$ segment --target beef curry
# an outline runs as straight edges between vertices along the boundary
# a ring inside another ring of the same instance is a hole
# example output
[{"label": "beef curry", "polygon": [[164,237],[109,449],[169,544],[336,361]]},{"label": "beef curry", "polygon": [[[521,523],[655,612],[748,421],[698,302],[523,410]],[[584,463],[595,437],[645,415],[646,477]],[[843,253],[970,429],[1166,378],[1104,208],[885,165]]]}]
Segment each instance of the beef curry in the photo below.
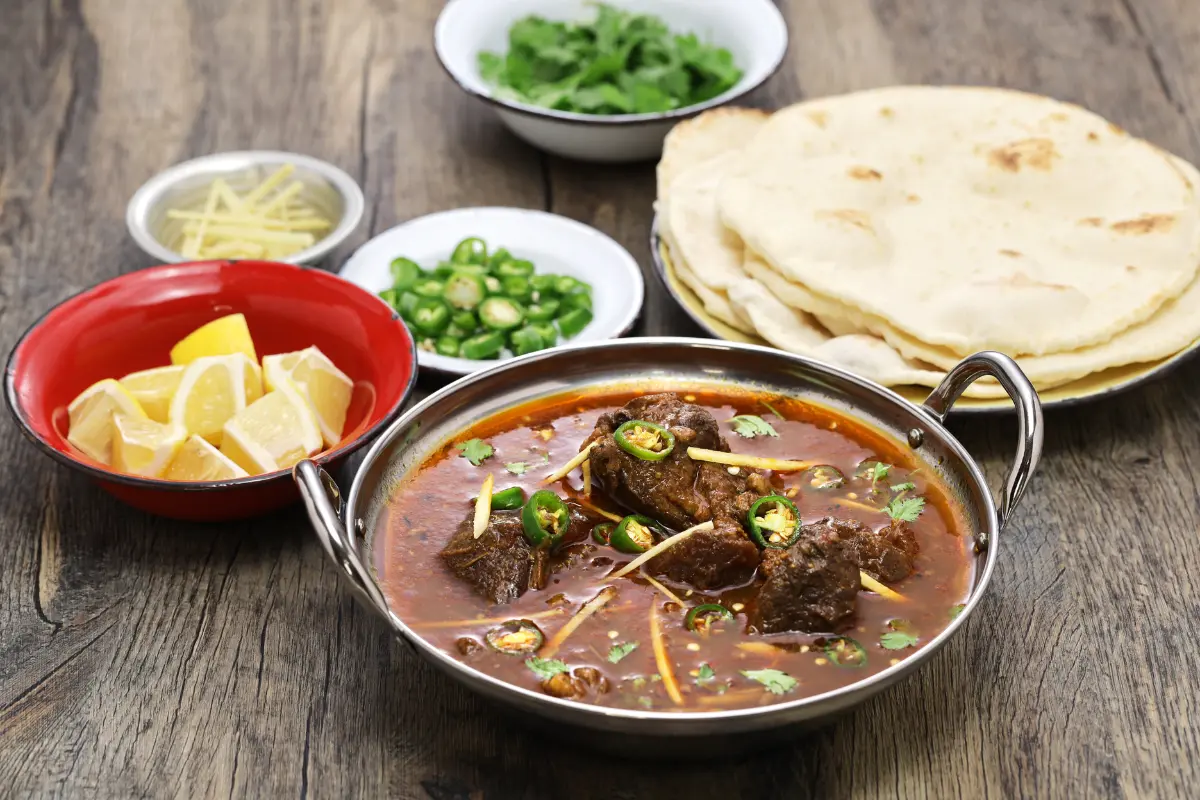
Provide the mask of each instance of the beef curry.
[{"label": "beef curry", "polygon": [[961,609],[971,581],[971,545],[948,493],[906,448],[865,425],[804,401],[725,388],[695,386],[654,394],[623,389],[543,400],[490,417],[446,444],[398,488],[379,524],[376,553],[380,581],[392,610],[425,639],[474,668],[521,687],[590,704],[662,711],[709,711],[753,707],[819,694],[862,680],[913,654],[943,630]]}]

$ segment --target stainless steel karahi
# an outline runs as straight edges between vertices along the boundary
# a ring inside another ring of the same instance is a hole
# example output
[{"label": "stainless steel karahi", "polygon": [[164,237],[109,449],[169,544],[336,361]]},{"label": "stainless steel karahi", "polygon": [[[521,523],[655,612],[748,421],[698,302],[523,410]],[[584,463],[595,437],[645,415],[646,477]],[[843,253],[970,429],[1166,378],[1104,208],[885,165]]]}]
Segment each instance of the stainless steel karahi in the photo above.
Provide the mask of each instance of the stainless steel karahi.
[{"label": "stainless steel karahi", "polygon": [[[591,734],[622,734],[620,741],[650,739],[655,752],[684,752],[700,738],[721,738],[734,745],[747,742],[752,731],[759,746],[766,731],[790,730],[820,721],[860,703],[923,666],[962,627],[978,605],[997,562],[1001,536],[1039,460],[1043,437],[1043,419],[1038,395],[1013,360],[999,353],[985,352],[965,358],[919,406],[882,387],[834,367],[772,349],[718,341],[671,338],[638,338],[560,348],[532,354],[456,381],[404,414],[372,446],[346,496],[331,477],[309,460],[296,465],[295,476],[321,542],[358,598],[382,617],[400,639],[447,674],[485,696],[518,711],[522,719],[555,723]],[[579,704],[508,684],[459,661],[426,642],[390,609],[375,577],[373,532],[393,490],[447,441],[476,422],[512,406],[532,400],[609,385],[667,385],[673,381],[733,385],[776,392],[819,403],[865,422],[905,443],[943,480],[963,507],[966,529],[974,532],[976,543],[972,590],[963,613],[923,649],[889,669],[836,691],[761,708],[691,713],[629,710]],[[960,394],[973,381],[984,376],[995,376],[1013,399],[1020,422],[1015,461],[996,507],[979,467],[943,424]],[[592,736],[598,744],[613,737]]]}]

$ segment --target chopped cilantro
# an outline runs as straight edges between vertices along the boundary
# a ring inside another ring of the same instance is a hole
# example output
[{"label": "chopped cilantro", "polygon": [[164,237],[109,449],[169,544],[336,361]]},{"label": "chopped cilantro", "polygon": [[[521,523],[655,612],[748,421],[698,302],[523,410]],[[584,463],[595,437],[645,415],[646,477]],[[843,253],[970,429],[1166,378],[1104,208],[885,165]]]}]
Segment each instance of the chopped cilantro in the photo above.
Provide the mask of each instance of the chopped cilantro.
[{"label": "chopped cilantro", "polygon": [[883,509],[894,521],[914,522],[922,512],[925,502],[924,498],[918,496],[906,498],[896,497]]},{"label": "chopped cilantro", "polygon": [[614,664],[618,663],[638,647],[638,642],[626,642],[616,644],[612,646],[608,654],[607,658],[609,662]]},{"label": "chopped cilantro", "polygon": [[780,695],[791,691],[797,684],[796,680],[782,671],[771,669],[762,669],[758,670],[741,670],[742,675],[763,685],[769,691],[774,694]]},{"label": "chopped cilantro", "polygon": [[461,456],[469,460],[472,465],[477,466],[481,465],[483,461],[492,456],[494,452],[493,446],[480,439],[476,438],[459,443],[456,447]]},{"label": "chopped cilantro", "polygon": [[901,493],[914,490],[916,485],[912,482],[903,482],[905,483],[893,484],[890,489],[894,492]]},{"label": "chopped cilantro", "polygon": [[760,417],[753,415],[740,415],[733,417],[730,421],[736,434],[746,438],[753,438],[757,436],[779,437],[777,433],[772,426]]},{"label": "chopped cilantro", "polygon": [[882,635],[880,641],[882,647],[888,650],[898,650],[915,646],[919,640],[910,622],[903,619],[895,619],[886,623],[889,630]]},{"label": "chopped cilantro", "polygon": [[708,663],[702,663],[698,671],[696,682],[701,683],[707,682],[713,680],[715,676],[715,672]]},{"label": "chopped cilantro", "polygon": [[675,34],[660,17],[633,13],[599,2],[594,19],[563,22],[532,15],[519,19],[507,29],[508,53],[480,52],[477,57],[480,76],[495,88],[495,97],[563,111],[602,115],[663,112],[705,102],[731,89],[743,76],[728,50],[703,42],[693,33]]},{"label": "chopped cilantro", "polygon": [[535,656],[530,658],[525,661],[525,665],[536,675],[543,681],[548,680],[556,675],[567,672],[569,667],[562,661],[555,659],[543,659]]},{"label": "chopped cilantro", "polygon": [[886,477],[891,468],[891,465],[880,462],[876,462],[871,467],[868,475],[871,479],[873,485]]},{"label": "chopped cilantro", "polygon": [[647,696],[639,696],[638,699],[638,703],[645,708],[649,709],[653,707],[653,702],[651,698]]},{"label": "chopped cilantro", "polygon": [[515,475],[523,475],[528,469],[528,465],[523,462],[514,462],[505,464],[505,469],[509,472]]}]

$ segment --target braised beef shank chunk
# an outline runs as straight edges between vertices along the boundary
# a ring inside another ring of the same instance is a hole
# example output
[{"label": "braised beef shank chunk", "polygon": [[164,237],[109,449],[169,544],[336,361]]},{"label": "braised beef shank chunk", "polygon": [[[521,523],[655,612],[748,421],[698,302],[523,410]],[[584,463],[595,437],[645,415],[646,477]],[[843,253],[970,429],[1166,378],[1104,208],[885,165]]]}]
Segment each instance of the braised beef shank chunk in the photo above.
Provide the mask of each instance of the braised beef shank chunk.
[{"label": "braised beef shank chunk", "polygon": [[458,526],[453,536],[441,552],[441,557],[453,574],[473,586],[478,593],[497,604],[510,603],[530,588],[543,589],[551,573],[572,561],[576,548],[572,545],[587,537],[593,524],[578,504],[567,501],[572,520],[557,554],[551,555],[534,551],[525,538],[519,510],[493,510],[487,529],[478,538],[474,537],[474,512],[469,512]]},{"label": "braised beef shank chunk", "polygon": [[827,525],[823,522],[805,526],[797,542],[787,549],[768,549],[764,551],[759,571],[764,581],[757,599],[754,627],[761,633],[774,633],[790,631],[811,632],[835,632],[849,624],[854,617],[859,581],[858,568],[852,557],[850,542],[842,537],[842,531],[838,526]]},{"label": "braised beef shank chunk", "polygon": [[877,532],[857,521],[832,518],[826,518],[808,527],[826,526],[836,528],[841,539],[846,542],[852,559],[860,569],[885,582],[892,582],[904,579],[912,573],[914,560],[920,548],[911,529],[905,522],[894,521]]},{"label": "braised beef shank chunk", "polygon": [[[686,453],[688,446],[726,452],[730,451],[713,416],[703,408],[682,401],[674,394],[657,394],[635,398],[620,409],[599,417],[594,431],[585,444],[597,442],[590,456],[592,474],[608,496],[631,510],[649,516],[678,531],[712,519],[714,531],[699,532],[651,562],[654,572],[702,590],[745,583],[751,579],[759,561],[758,549],[747,537],[739,517],[762,492],[767,480],[756,474],[749,484],[744,470],[733,476],[724,466],[691,460]],[[661,461],[646,461],[629,454],[616,443],[613,432],[624,423],[637,418],[667,427],[676,438],[673,452]]]}]

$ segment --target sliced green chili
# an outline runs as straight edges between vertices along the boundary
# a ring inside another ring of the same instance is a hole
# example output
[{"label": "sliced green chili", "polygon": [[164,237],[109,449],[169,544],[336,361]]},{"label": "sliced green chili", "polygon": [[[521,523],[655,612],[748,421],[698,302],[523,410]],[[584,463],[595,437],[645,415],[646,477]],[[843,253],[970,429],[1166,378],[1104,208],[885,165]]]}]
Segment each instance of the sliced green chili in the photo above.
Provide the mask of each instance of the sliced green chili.
[{"label": "sliced green chili", "polygon": [[422,278],[412,285],[411,291],[420,296],[426,298],[440,298],[444,292],[445,284],[443,281],[436,278]]},{"label": "sliced green chili", "polygon": [[522,656],[534,653],[541,647],[545,640],[544,635],[533,621],[523,619],[506,621],[485,635],[485,642],[494,650],[505,655]]},{"label": "sliced green chili", "polygon": [[436,352],[440,355],[451,357],[458,357],[461,347],[461,337],[447,334],[439,337],[436,341],[435,346]]},{"label": "sliced green chili", "polygon": [[525,494],[524,489],[519,486],[514,486],[492,494],[491,503],[492,508],[498,510],[513,510],[521,508],[525,501]]},{"label": "sliced green chili", "polygon": [[685,627],[690,631],[707,631],[714,623],[734,619],[733,613],[722,605],[716,604],[705,604],[692,608],[685,617]]},{"label": "sliced green chili", "polygon": [[568,276],[558,276],[553,287],[559,295],[565,295],[588,288],[587,285],[572,277]]},{"label": "sliced green chili", "polygon": [[461,310],[453,313],[451,320],[453,324],[464,330],[474,332],[478,327],[478,320],[473,311],[467,310]]},{"label": "sliced green chili", "polygon": [[583,309],[592,312],[593,308],[592,297],[590,293],[584,292],[577,292],[564,296],[562,301],[564,309]]},{"label": "sliced green chili", "polygon": [[450,319],[450,311],[440,299],[426,297],[419,300],[414,307],[409,320],[420,333],[430,336],[437,336],[448,327]]},{"label": "sliced green chili", "polygon": [[570,522],[570,514],[563,500],[550,490],[540,490],[532,495],[522,508],[521,517],[525,537],[535,549],[551,549],[560,541],[565,534]]},{"label": "sliced green chili", "polygon": [[542,337],[534,328],[526,326],[513,332],[510,336],[510,346],[514,354],[518,356],[542,350],[545,346]]},{"label": "sliced green chili", "polygon": [[787,549],[799,538],[801,530],[801,522],[798,510],[794,503],[785,497],[778,495],[769,495],[758,500],[752,505],[747,515],[747,524],[753,539],[763,548]]},{"label": "sliced green chili", "polygon": [[501,353],[505,343],[504,334],[497,332],[489,332],[466,339],[462,344],[461,351],[461,357],[474,360],[481,360],[495,358]]},{"label": "sliced green chili", "polygon": [[534,291],[538,292],[540,296],[539,300],[544,301],[551,298],[556,294],[555,287],[558,276],[550,274],[537,274],[530,277],[531,285]]},{"label": "sliced green chili", "polygon": [[532,296],[532,288],[527,278],[518,276],[509,276],[501,279],[503,293],[510,298],[524,302],[528,302]]},{"label": "sliced green chili", "polygon": [[443,295],[447,303],[455,309],[468,310],[475,308],[484,300],[486,293],[484,282],[480,276],[466,272],[458,271],[451,275],[445,285]]},{"label": "sliced green chili", "polygon": [[623,518],[610,535],[609,543],[612,547],[620,552],[628,554],[639,554],[645,552],[655,545],[655,530],[661,530],[656,522],[651,518],[640,515],[631,515]]},{"label": "sliced green chili", "polygon": [[628,453],[642,460],[649,461],[662,461],[673,451],[675,444],[675,437],[667,428],[652,422],[641,420],[630,420],[618,427],[614,433],[614,438],[619,447]]},{"label": "sliced green chili", "polygon": [[403,319],[408,320],[422,298],[412,291],[402,292],[399,298],[398,304],[394,306]]},{"label": "sliced green chili", "polygon": [[538,302],[530,305],[526,308],[526,317],[531,320],[541,322],[553,320],[558,314],[560,307],[560,301],[552,299],[542,299]]},{"label": "sliced green chili", "polygon": [[484,276],[485,287],[488,295],[496,295],[501,294],[503,289],[501,281],[497,278],[491,275]]},{"label": "sliced green chili", "polygon": [[490,271],[494,271],[503,263],[512,259],[513,257],[509,251],[505,247],[500,247],[488,258],[487,265]]},{"label": "sliced green chili", "polygon": [[450,324],[443,333],[443,336],[449,336],[461,340],[466,338],[475,332],[473,328],[469,330],[461,328],[454,323],[452,315]]},{"label": "sliced green chili", "polygon": [[565,338],[571,338],[577,335],[584,330],[593,319],[593,315],[591,311],[583,308],[577,308],[566,313],[559,317],[557,321],[560,330]]},{"label": "sliced green chili", "polygon": [[832,662],[840,667],[851,668],[859,668],[865,666],[867,662],[867,652],[857,641],[849,637],[835,637],[826,640],[824,648],[825,653]]},{"label": "sliced green chili", "polygon": [[479,317],[484,326],[493,330],[502,331],[510,330],[519,327],[524,319],[524,314],[520,305],[509,298],[497,296],[487,298],[481,303],[478,310]]},{"label": "sliced green chili", "polygon": [[483,265],[487,263],[487,245],[483,240],[477,237],[469,237],[458,243],[453,252],[450,259],[453,264],[474,264]]},{"label": "sliced green chili", "polygon": [[407,290],[417,282],[422,276],[422,270],[417,263],[405,257],[397,257],[391,263],[389,268],[393,283],[393,288],[400,291]]},{"label": "sliced green chili", "polygon": [[535,268],[534,264],[530,261],[522,259],[510,259],[497,265],[495,269],[496,275],[501,278],[512,277],[528,277],[534,274]]},{"label": "sliced green chili", "polygon": [[610,544],[610,539],[616,524],[612,522],[604,522],[595,526],[592,531],[592,539],[598,544],[606,546]]},{"label": "sliced green chili", "polygon": [[552,347],[557,343],[558,333],[551,322],[535,322],[527,326],[537,331],[542,338],[544,347]]}]

